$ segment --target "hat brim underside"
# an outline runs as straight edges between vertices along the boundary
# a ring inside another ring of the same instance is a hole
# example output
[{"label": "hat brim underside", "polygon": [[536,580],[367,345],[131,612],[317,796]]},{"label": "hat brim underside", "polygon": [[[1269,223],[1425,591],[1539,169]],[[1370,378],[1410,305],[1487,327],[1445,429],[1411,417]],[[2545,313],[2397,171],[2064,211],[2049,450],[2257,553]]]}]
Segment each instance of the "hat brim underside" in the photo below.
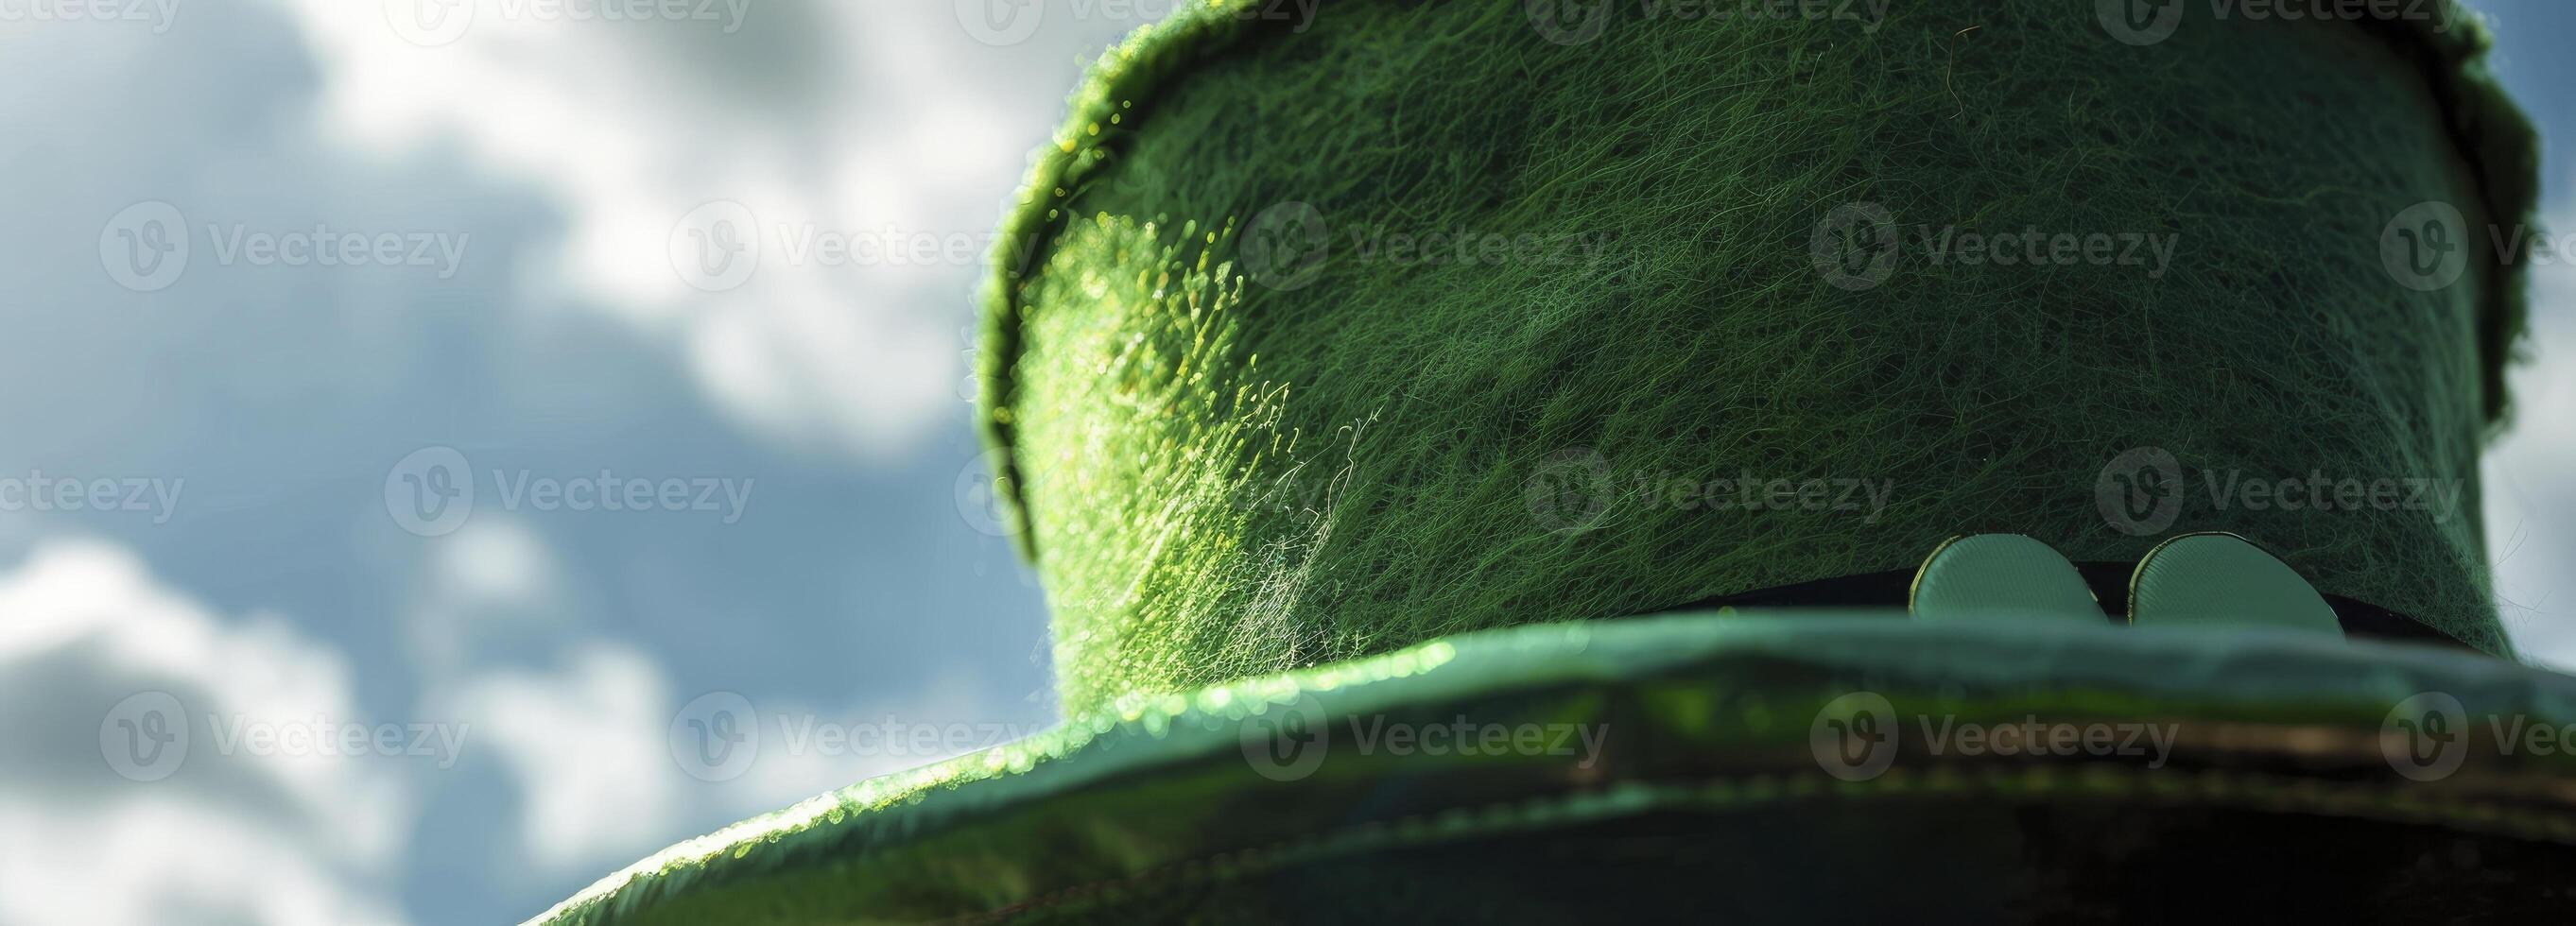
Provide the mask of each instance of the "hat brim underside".
[{"label": "hat brim underside", "polygon": [[2467,652],[2284,632],[1913,622],[1900,615],[1723,613],[1524,627],[1459,636],[1392,654],[1172,696],[1135,699],[1022,742],[843,789],[674,847],[599,883],[536,922],[797,924],[969,920],[1286,922],[1372,918],[1563,921],[1680,910],[1809,917],[1974,911],[1989,919],[2156,921],[2184,914],[2346,916],[2362,921],[2527,917],[2576,909],[2576,760],[2553,737],[2576,720],[2576,680]]}]

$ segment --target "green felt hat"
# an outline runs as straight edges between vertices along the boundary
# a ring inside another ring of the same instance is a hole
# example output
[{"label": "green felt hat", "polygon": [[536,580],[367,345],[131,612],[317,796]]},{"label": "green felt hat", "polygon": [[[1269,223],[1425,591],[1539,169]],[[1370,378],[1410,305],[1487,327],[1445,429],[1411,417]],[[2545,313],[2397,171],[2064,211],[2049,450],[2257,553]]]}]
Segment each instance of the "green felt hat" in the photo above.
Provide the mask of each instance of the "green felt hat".
[{"label": "green felt hat", "polygon": [[1176,691],[1492,626],[1608,617],[1837,577],[1909,569],[1945,536],[2027,533],[2084,562],[2134,562],[2171,532],[2225,530],[2275,549],[2324,590],[2401,613],[2495,654],[2508,648],[2492,606],[2476,486],[2483,439],[2508,410],[2502,375],[2522,327],[2520,261],[2493,244],[2533,210],[2534,135],[2482,69],[2483,26],[2450,4],[2416,3],[2391,20],[2258,17],[2228,5],[2027,0],[1870,6],[1634,3],[1327,3],[1307,22],[1264,3],[1202,3],[1116,48],[1073,98],[1073,115],[1006,224],[980,362],[999,485],[1053,606],[1063,701],[1079,713],[1128,691]]},{"label": "green felt hat", "polygon": [[677,846],[610,877],[539,918],[539,923],[766,924],[953,922],[1614,922],[1698,914],[1763,922],[1970,917],[1985,921],[2426,922],[2555,921],[2576,907],[2564,876],[2576,859],[2576,760],[2562,747],[2529,748],[2576,725],[2576,682],[2466,651],[2264,631],[2209,632],[2012,621],[1930,623],[1883,616],[1737,614],[1530,626],[1471,634],[1366,659],[1123,704],[1020,743],[840,790]]},{"label": "green felt hat", "polygon": [[[2297,18],[2193,2],[1534,3],[1208,0],[1132,37],[1101,61],[1005,228],[980,364],[999,495],[1050,598],[1065,726],[1026,742],[848,788],[667,850],[548,912],[545,923],[1658,919],[1689,910],[1780,917],[1976,910],[1993,918],[2166,920],[2183,915],[2470,919],[2559,913],[2576,901],[2554,878],[2576,859],[2576,759],[2536,745],[2576,721],[2576,682],[2513,664],[2487,588],[2475,462],[2509,407],[2502,380],[2522,326],[2520,262],[2486,232],[2526,221],[2535,200],[2533,132],[2483,71],[2484,27],[2450,3],[2341,5]],[[2010,553],[2010,571],[1921,571],[1927,553]]]}]

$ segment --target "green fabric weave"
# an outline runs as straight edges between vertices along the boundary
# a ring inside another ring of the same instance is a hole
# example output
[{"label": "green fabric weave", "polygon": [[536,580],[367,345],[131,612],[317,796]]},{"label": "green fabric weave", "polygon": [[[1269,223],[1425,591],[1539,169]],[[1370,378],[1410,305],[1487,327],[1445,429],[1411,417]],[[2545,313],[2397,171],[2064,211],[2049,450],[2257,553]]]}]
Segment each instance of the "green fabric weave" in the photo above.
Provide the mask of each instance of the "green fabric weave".
[{"label": "green fabric weave", "polygon": [[[2519,271],[2487,250],[2486,225],[2521,221],[2532,208],[2532,134],[2478,64],[2486,33],[2468,17],[2391,24],[2210,18],[2197,3],[2169,39],[2140,47],[2112,39],[2090,4],[2043,0],[1893,4],[1883,24],[1760,18],[1684,21],[1618,2],[1591,41],[1550,41],[1519,2],[1327,2],[1310,23],[1244,15],[1274,4],[1203,3],[1119,46],[1074,98],[1074,114],[1007,226],[1010,256],[987,304],[986,425],[1055,614],[1057,670],[1068,709],[1377,652],[1476,627],[1633,614],[1715,595],[1913,565],[1945,536],[1979,532],[2028,533],[2079,561],[2134,561],[2164,533],[2225,529],[2273,548],[2320,589],[2405,612],[2501,654],[2478,518],[2476,457],[2506,405],[2500,375],[2521,323]],[[2170,242],[2169,264],[2034,266],[1934,262],[1920,232],[2117,234]],[[2446,509],[2327,510],[2217,506],[2214,487],[2313,476],[2445,486]],[[2425,200],[2460,208],[2467,269],[2457,283],[2422,291],[2396,281],[2381,249],[2392,219]],[[2168,522],[2128,531],[2110,512],[2133,447],[2170,455],[2182,492]],[[1882,280],[1869,260],[1826,261],[1837,235],[1895,224],[1904,247]],[[1385,235],[1450,235],[1433,258],[1369,249]]]}]

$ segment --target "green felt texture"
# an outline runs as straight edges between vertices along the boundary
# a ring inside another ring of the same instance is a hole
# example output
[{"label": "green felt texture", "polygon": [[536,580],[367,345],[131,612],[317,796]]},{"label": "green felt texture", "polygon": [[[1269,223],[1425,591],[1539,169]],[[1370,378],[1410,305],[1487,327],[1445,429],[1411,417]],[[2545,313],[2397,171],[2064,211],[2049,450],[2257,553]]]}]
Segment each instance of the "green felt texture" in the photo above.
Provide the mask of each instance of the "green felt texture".
[{"label": "green felt texture", "polygon": [[1909,610],[1916,618],[1935,621],[1996,619],[2100,622],[2106,617],[2082,576],[2066,558],[2039,541],[2014,533],[1967,536],[1946,542],[1926,559],[1911,588]]},{"label": "green felt texture", "polygon": [[2143,626],[2178,625],[2265,626],[2340,636],[2342,630],[2336,613],[2310,585],[2280,560],[2238,537],[2221,534],[2198,534],[2175,538],[2157,546],[2139,565],[2131,580],[2130,623]]},{"label": "green felt texture", "polygon": [[[2196,3],[2171,39],[2142,48],[2111,41],[2087,2],[1894,3],[1883,25],[1752,17],[1683,21],[1612,3],[1604,35],[1580,46],[1544,40],[1520,3],[1329,2],[1308,24],[1239,15],[1257,3],[1198,4],[1119,47],[1075,96],[1073,120],[1039,159],[988,304],[985,424],[1055,614],[1055,658],[1066,708],[1357,656],[1484,626],[1631,615],[1713,595],[1913,565],[1946,536],[1993,531],[2029,534],[2079,561],[2134,561],[2159,539],[2114,529],[2096,502],[2106,465],[2132,447],[2162,447],[2189,469],[2171,531],[2226,530],[2257,539],[2326,590],[2408,613],[2500,654],[2478,517],[2477,454],[2506,405],[2500,373],[2521,325],[2520,278],[2486,249],[2485,223],[2520,221],[2532,208],[2532,135],[2477,64],[2486,34],[2464,16],[2431,25],[2209,18]],[[1910,228],[2175,235],[2168,267],[1934,264]],[[2451,511],[2218,507],[2203,478],[2422,479],[2458,488]],[[2466,275],[2432,292],[2397,285],[2381,258],[2381,232],[2399,212],[2428,199],[2458,204],[2471,228]],[[1874,289],[1833,286],[1813,256],[1819,222],[1858,202],[1878,203],[1906,231],[1906,253]],[[1884,484],[1884,506],[1679,504],[1690,489],[1743,478]],[[1433,262],[1361,257],[1364,234],[1537,235],[1523,255]],[[1278,241],[1304,234],[1291,202],[1322,216],[1329,256],[1307,272]]]},{"label": "green felt texture", "polygon": [[[1165,697],[1132,697],[1020,743],[835,791],[681,845],[609,877],[537,919],[548,924],[793,924],[1008,920],[1050,922],[1266,922],[1507,918],[1538,921],[1668,919],[1676,910],[1790,911],[1837,883],[1887,901],[1959,891],[1932,909],[1975,911],[1986,922],[2069,909],[2152,921],[2187,896],[2227,898],[2234,877],[2296,893],[2325,911],[2396,902],[2451,922],[2516,906],[2565,911],[2564,871],[2576,858],[2576,756],[2563,749],[2499,748],[2486,717],[2557,728],[2576,723],[2576,681],[2471,653],[2275,632],[1990,621],[1933,624],[1886,615],[1699,615],[1517,627],[1431,642],[1383,656]],[[2159,726],[2168,747],[2096,754],[1936,748],[1927,729],[2030,724]],[[1361,745],[1362,727],[1428,729],[1462,722],[1477,726],[1563,725],[1594,730],[1597,747],[1432,754]],[[2458,762],[2427,781],[2401,777],[2387,751],[2393,717],[2425,691],[2455,698]],[[1858,695],[1890,721],[1884,764],[1840,767],[1841,745],[1817,737]],[[1293,713],[1324,733],[1298,775],[1261,773],[1251,747]],[[2248,866],[2290,851],[2316,863],[2275,871]],[[1590,917],[1561,904],[1591,898]]]}]

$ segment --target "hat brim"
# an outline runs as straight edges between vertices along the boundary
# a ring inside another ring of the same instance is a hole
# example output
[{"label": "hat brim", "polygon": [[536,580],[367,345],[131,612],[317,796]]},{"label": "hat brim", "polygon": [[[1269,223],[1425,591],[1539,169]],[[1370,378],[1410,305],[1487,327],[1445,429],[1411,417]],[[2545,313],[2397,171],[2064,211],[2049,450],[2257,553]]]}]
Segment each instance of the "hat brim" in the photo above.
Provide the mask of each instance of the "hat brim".
[{"label": "hat brim", "polygon": [[2562,876],[2576,860],[2576,743],[2553,745],[2576,718],[2576,679],[2456,650],[2281,632],[1914,622],[1897,615],[1724,613],[1522,627],[1460,636],[1383,656],[1122,705],[1015,744],[848,787],[673,847],[601,882],[536,919],[542,923],[849,923],[1003,919],[1292,921],[1362,915],[1446,919],[1595,917],[1691,907],[1773,916],[1968,909],[1999,918],[2151,919],[2184,911],[2343,913],[2366,920],[2527,916],[2576,906]]}]

